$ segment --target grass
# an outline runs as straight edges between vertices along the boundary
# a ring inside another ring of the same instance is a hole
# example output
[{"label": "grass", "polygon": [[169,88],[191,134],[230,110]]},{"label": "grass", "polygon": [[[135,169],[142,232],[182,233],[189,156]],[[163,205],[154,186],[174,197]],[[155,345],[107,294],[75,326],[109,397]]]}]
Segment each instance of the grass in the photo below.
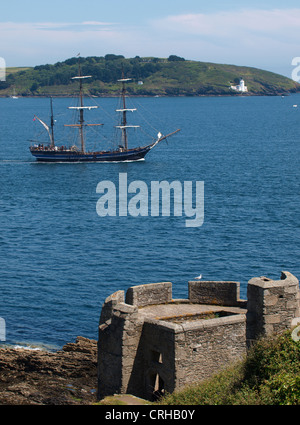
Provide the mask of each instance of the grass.
[{"label": "grass", "polygon": [[95,404],[100,405],[126,405],[126,403],[121,400],[116,399],[114,396],[108,396],[99,402]]},{"label": "grass", "polygon": [[245,360],[233,365],[210,379],[198,384],[189,386],[182,390],[165,396],[157,403],[164,405],[300,405],[300,341],[296,342],[291,337],[291,332],[289,331],[281,335],[262,339],[253,346]]},{"label": "grass", "polygon": [[25,71],[31,69],[30,67],[7,67],[6,70],[6,75],[13,74],[23,71]]}]

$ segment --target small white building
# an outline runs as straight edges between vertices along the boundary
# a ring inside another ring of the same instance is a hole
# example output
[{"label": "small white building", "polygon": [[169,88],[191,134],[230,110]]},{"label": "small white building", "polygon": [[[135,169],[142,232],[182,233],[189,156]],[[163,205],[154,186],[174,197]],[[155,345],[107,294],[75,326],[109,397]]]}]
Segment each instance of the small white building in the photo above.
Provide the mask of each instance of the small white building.
[{"label": "small white building", "polygon": [[245,83],[243,79],[241,79],[240,82],[240,84],[235,86],[231,86],[230,88],[236,91],[243,92],[248,92],[248,89],[246,85],[245,87]]}]

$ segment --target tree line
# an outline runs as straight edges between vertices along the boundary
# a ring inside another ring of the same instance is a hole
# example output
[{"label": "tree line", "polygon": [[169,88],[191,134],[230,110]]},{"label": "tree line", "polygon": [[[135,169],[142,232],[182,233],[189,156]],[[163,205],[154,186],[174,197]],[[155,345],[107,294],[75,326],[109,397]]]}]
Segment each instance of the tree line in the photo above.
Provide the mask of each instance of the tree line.
[{"label": "tree line", "polygon": [[[171,54],[168,59],[152,58],[141,58],[137,56],[131,59],[126,59],[121,55],[108,54],[103,57],[92,56],[80,59],[81,70],[83,75],[91,75],[91,79],[86,83],[90,84],[97,79],[105,83],[114,83],[121,78],[123,72],[127,78],[135,80],[142,80],[161,70],[163,62],[185,61],[185,59]],[[72,83],[72,78],[78,74],[78,57],[73,57],[62,62],[58,62],[53,65],[49,64],[36,66],[31,69],[8,75],[6,81],[0,84],[0,90],[17,84],[29,88],[31,92],[35,92],[39,87],[61,85],[68,85]]]}]

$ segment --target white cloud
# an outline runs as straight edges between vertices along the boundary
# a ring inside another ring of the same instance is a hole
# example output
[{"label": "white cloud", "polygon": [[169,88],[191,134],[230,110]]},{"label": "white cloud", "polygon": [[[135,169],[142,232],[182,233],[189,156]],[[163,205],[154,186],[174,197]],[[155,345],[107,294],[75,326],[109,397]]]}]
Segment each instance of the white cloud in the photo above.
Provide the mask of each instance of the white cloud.
[{"label": "white cloud", "polygon": [[120,32],[117,25],[110,23],[94,21],[88,21],[80,23],[56,22],[41,22],[35,23],[25,22],[23,23],[11,22],[0,23],[0,56],[6,59],[8,66],[35,65],[45,63],[52,63],[72,56],[80,50],[83,56],[94,55],[102,55],[108,52],[114,52],[118,41],[126,39],[126,34]]},{"label": "white cloud", "polygon": [[82,22],[33,22],[35,23],[27,22],[0,22],[0,34],[8,33],[13,31],[24,32],[24,34],[41,30],[65,30],[76,31],[88,30],[92,27],[96,29],[110,29],[117,24],[108,22],[88,21]]},{"label": "white cloud", "polygon": [[81,23],[83,24],[81,25],[85,25],[102,26],[115,25],[115,23],[102,22],[96,21],[85,21]]},{"label": "white cloud", "polygon": [[177,45],[178,54],[193,59],[215,62],[232,63],[239,65],[247,65],[272,70],[289,76],[291,71],[290,64],[293,57],[300,55],[300,9],[275,9],[271,10],[251,9],[237,10],[203,14],[192,14],[172,15],[152,21],[152,25],[161,36],[166,33],[173,38],[173,43]]},{"label": "white cloud", "polygon": [[157,28],[163,28],[173,32],[207,36],[229,36],[252,32],[266,34],[277,34],[286,31],[290,34],[299,30],[300,24],[300,9],[280,9],[269,10],[251,9],[247,10],[243,10],[220,12],[208,14],[194,14],[172,15],[153,21],[153,25]]}]

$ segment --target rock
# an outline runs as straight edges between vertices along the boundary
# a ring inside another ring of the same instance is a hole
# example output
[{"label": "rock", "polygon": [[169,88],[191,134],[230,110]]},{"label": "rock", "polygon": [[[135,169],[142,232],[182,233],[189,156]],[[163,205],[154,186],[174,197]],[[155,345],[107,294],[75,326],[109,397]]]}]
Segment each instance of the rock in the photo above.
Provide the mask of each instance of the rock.
[{"label": "rock", "polygon": [[49,405],[74,404],[91,404],[96,402],[97,374],[97,341],[88,339],[83,337],[78,337],[75,343],[68,343],[60,350],[56,352],[36,351],[32,351],[24,349],[12,349],[10,348],[0,349],[0,404],[4,405],[35,404]]}]

